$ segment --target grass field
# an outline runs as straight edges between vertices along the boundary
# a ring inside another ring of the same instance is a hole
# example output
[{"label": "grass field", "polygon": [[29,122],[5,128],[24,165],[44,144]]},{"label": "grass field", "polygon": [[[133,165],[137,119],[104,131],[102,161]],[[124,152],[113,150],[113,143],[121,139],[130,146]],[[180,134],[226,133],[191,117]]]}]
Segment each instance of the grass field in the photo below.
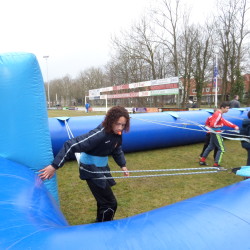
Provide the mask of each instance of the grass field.
[{"label": "grass field", "polygon": [[[214,190],[242,180],[243,178],[229,172],[217,172],[219,173],[201,174],[197,175],[156,177],[144,178],[116,179],[117,184],[112,188],[118,201],[118,208],[116,214],[115,219],[125,218],[131,216],[164,206]],[[95,220],[96,214],[96,203],[85,181],[81,181],[78,176],[78,166],[76,162],[67,162],[62,169],[57,171],[61,209],[70,224],[74,225],[91,223]],[[203,143],[197,144],[132,153],[126,154],[127,163],[127,167],[131,170],[187,168],[199,167],[198,162],[198,157],[202,148]],[[241,146],[240,141],[233,141],[225,140],[226,152],[223,157],[222,164],[225,168],[231,168],[245,165],[246,161],[246,152]],[[83,112],[70,110],[49,110],[49,117],[62,116],[71,116],[92,115],[105,114],[103,113],[91,113],[87,114]],[[111,170],[120,170],[110,156],[109,161]],[[207,160],[212,166],[212,152]],[[117,176],[123,176],[118,174]]]}]

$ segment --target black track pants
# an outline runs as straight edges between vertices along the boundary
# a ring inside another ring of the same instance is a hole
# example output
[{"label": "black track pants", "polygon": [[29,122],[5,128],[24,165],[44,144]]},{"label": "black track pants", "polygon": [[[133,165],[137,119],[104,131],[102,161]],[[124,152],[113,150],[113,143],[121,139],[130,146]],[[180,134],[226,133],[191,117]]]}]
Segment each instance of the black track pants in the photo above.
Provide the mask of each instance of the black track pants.
[{"label": "black track pants", "polygon": [[[210,133],[206,133],[206,135],[203,148],[201,153],[200,156],[201,158],[203,154],[208,146],[210,142]],[[218,149],[219,148],[215,147],[214,152],[214,160],[216,157],[216,155],[218,151]]]},{"label": "black track pants", "polygon": [[96,185],[90,180],[86,180],[89,187],[97,202],[97,216],[96,221],[99,222],[109,221],[113,220],[117,207],[117,201],[110,186],[107,184],[105,188],[104,189]]}]

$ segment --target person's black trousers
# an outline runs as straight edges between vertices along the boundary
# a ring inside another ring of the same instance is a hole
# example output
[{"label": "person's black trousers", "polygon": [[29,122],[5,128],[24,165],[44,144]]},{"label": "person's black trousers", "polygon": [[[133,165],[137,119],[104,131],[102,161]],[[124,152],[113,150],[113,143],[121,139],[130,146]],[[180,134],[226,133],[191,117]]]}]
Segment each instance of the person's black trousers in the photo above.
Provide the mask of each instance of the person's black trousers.
[{"label": "person's black trousers", "polygon": [[107,183],[105,188],[98,187],[95,183],[90,180],[86,180],[89,187],[97,202],[97,215],[96,222],[100,222],[109,221],[113,220],[117,207],[117,201],[109,184]]},{"label": "person's black trousers", "polygon": [[[210,137],[211,133],[206,133],[206,135],[203,148],[201,153],[200,156],[201,158],[204,152],[208,146],[210,142]],[[214,152],[214,160],[216,156],[216,155],[218,151],[218,149],[219,148],[215,147]]]},{"label": "person's black trousers", "polygon": [[250,166],[250,149],[246,149],[247,151],[247,166]]}]

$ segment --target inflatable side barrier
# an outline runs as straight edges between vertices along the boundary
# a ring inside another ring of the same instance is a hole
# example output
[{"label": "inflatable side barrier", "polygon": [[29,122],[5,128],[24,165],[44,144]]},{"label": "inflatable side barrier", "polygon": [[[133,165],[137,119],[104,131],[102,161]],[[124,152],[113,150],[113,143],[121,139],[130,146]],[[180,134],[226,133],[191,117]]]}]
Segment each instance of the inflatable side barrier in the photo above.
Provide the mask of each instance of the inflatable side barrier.
[{"label": "inflatable side barrier", "polygon": [[[196,143],[204,141],[206,132],[204,128],[204,124],[206,120],[211,114],[211,110],[200,110],[196,111],[163,112],[156,113],[131,114],[131,128],[129,133],[123,133],[123,148],[124,152],[131,152],[142,151],[160,148],[171,147]],[[69,133],[71,131],[74,137],[85,133],[96,127],[104,120],[104,116],[84,116],[82,117],[71,117],[64,120],[61,117],[57,118],[49,118],[49,128],[51,136],[53,153],[56,155],[65,141],[69,140]],[[224,115],[225,119],[226,119],[240,127],[243,119],[247,117],[248,108],[242,110],[232,109]],[[233,128],[224,127],[224,131],[231,130]],[[67,130],[67,125],[70,130],[70,131]]]},{"label": "inflatable side barrier", "polygon": [[[3,120],[0,135],[0,249],[43,249],[50,250],[58,249],[62,250],[103,249],[146,249],[221,250],[250,249],[249,237],[250,233],[250,179],[246,180],[215,191],[131,217],[115,221],[74,226],[70,226],[58,207],[57,198],[47,183],[43,183],[37,176],[37,171],[51,162],[52,158],[52,146],[55,153],[60,144],[67,139],[68,134],[65,130],[65,122],[57,119],[52,119],[48,122],[43,83],[39,66],[34,55],[27,53],[12,53],[0,55],[0,113]],[[190,129],[188,133],[183,129],[176,128],[176,124],[167,130],[159,123],[174,122],[179,119],[187,123],[191,121],[201,123],[210,113],[205,111],[185,112],[176,114],[166,113],[132,116],[131,132],[124,135],[125,152],[170,146],[174,146],[197,142],[203,139]],[[91,129],[102,121],[103,117],[92,118],[69,118],[68,125],[75,135]],[[233,110],[229,112],[232,117],[245,117],[245,111]],[[238,124],[238,119],[231,121]],[[53,187],[57,184],[52,179]],[[178,124],[183,127],[190,125]],[[53,143],[51,144],[49,132]]]}]

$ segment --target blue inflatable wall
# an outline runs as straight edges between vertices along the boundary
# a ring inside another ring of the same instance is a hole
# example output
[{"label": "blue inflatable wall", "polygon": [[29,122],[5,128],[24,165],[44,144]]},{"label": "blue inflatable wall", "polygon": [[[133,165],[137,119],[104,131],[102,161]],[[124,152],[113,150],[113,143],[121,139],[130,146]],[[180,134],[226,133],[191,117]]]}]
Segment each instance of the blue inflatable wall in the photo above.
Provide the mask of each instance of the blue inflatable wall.
[{"label": "blue inflatable wall", "polygon": [[[250,233],[250,180],[246,180],[224,188],[174,204],[128,218],[109,222],[72,226],[68,225],[55,200],[35,172],[50,163],[52,159],[52,154],[49,130],[54,144],[63,142],[69,136],[65,132],[65,123],[56,119],[50,120],[50,127],[48,126],[43,84],[38,64],[34,55],[28,53],[0,54],[0,96],[1,104],[0,109],[3,125],[0,134],[0,184],[0,249],[43,249],[50,250],[58,249],[62,250],[103,249],[146,249],[221,250],[250,249],[249,237]],[[172,130],[165,131],[162,126],[154,126],[162,120],[175,121],[174,116],[166,113],[161,114],[139,115],[132,116],[132,123],[131,132],[124,136],[125,150],[129,151],[149,149],[153,147],[159,147],[156,140],[162,147],[180,145],[191,143],[197,138],[193,135],[190,136],[178,129],[178,132]],[[92,128],[100,123],[103,117],[97,117],[84,120],[80,118],[70,118],[69,123],[71,129],[76,135]],[[209,114],[204,110],[199,113],[185,112],[180,114],[182,120],[204,121]],[[242,118],[245,114],[238,110],[229,111],[232,119],[235,115]],[[60,137],[57,133],[57,129],[61,132],[64,136]],[[145,127],[145,119],[151,120]],[[156,120],[153,127],[152,120]]]},{"label": "blue inflatable wall", "polygon": [[[157,113],[135,114],[131,114],[131,131],[128,133],[124,133],[123,138],[123,148],[124,152],[128,152],[143,151],[152,149],[170,147],[190,144],[204,141],[206,130],[202,130],[198,125],[204,125],[205,121],[211,115],[211,111],[200,110],[196,111],[168,112]],[[82,117],[73,117],[66,119],[69,127],[74,136],[80,135],[89,131],[99,125],[103,120],[105,116],[86,116]],[[55,155],[60,149],[65,141],[69,139],[69,136],[64,121],[56,118],[49,118],[49,128],[51,135],[53,151]],[[247,117],[248,109],[230,109],[228,113],[224,115],[226,119],[239,126],[241,126],[242,120]],[[233,128],[224,127],[225,131]]]},{"label": "blue inflatable wall", "polygon": [[56,249],[65,250],[97,250],[104,249],[115,250],[119,249],[130,250],[150,250],[155,249],[188,250],[246,250],[250,248],[249,236],[250,232],[250,190],[250,179],[212,192],[128,218],[109,222],[73,226],[69,226],[59,209],[44,187],[40,179],[28,168],[12,161],[0,158],[0,249],[11,249],[52,250]]},{"label": "blue inflatable wall", "polygon": [[[1,120],[0,147],[0,156],[17,162],[27,166],[34,171],[36,171],[51,163],[53,156],[52,152],[50,134],[48,128],[48,118],[46,106],[46,100],[43,80],[38,62],[35,56],[29,53],[8,53],[0,55],[0,114]],[[57,200],[58,199],[56,179],[55,177],[49,181],[46,181],[46,186]]]}]

